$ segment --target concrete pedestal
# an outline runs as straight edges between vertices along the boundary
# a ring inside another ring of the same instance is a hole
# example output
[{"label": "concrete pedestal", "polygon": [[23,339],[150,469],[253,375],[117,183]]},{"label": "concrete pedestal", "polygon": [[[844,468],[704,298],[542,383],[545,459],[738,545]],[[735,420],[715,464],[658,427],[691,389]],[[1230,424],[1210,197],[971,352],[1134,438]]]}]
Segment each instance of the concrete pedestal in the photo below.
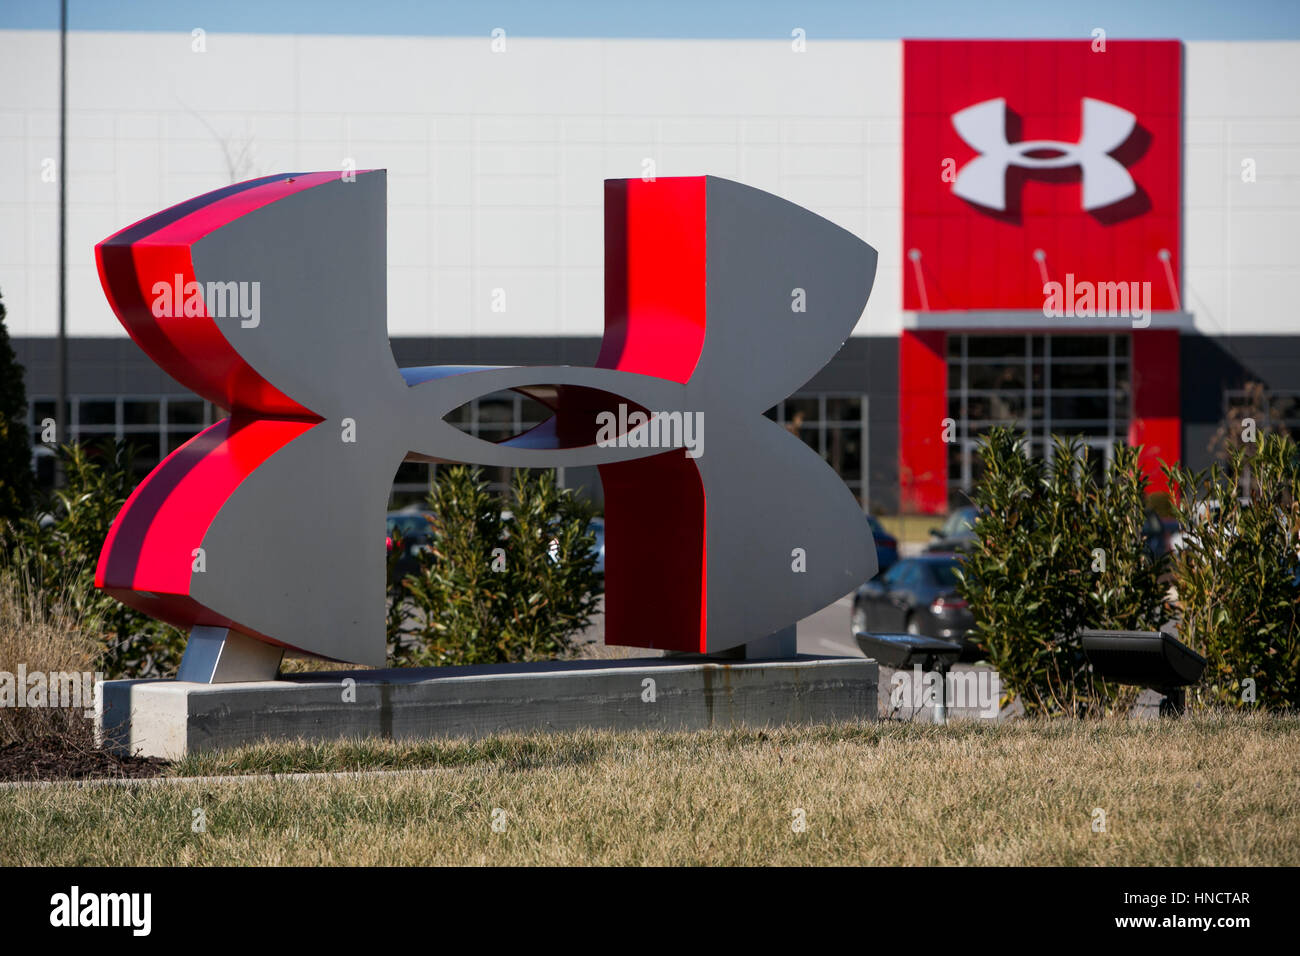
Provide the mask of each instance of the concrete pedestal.
[{"label": "concrete pedestal", "polygon": [[823,722],[878,717],[878,665],[869,659],[801,656],[785,660],[708,662],[657,658],[418,669],[373,670],[287,675],[278,680],[215,684],[174,681],[113,681],[104,683],[95,714],[97,733],[105,746],[122,752],[176,759],[187,754],[271,740],[402,739],[429,737],[482,737],[507,733],[588,729],[631,730],[685,730]]}]

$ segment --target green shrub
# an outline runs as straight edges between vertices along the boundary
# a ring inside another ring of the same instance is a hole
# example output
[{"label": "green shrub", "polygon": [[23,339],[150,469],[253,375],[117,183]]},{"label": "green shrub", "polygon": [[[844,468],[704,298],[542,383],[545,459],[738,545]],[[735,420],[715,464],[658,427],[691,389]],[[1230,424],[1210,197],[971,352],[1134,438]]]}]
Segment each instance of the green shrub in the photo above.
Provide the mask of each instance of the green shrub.
[{"label": "green shrub", "polygon": [[132,450],[123,443],[107,442],[92,449],[74,443],[60,449],[66,484],[43,503],[42,512],[10,524],[7,540],[15,562],[53,613],[56,601],[89,632],[100,636],[104,649],[100,666],[107,678],[171,676],[179,664],[185,641],[184,633],[125,605],[93,586],[100,552],[112,524],[137,482],[131,467]]},{"label": "green shrub", "polygon": [[508,499],[492,494],[477,469],[460,466],[440,469],[426,503],[433,516],[430,549],[420,554],[420,570],[403,581],[405,594],[392,599],[408,609],[389,616],[390,641],[396,662],[419,665],[467,664],[552,659],[570,652],[572,636],[587,627],[598,602],[599,583],[590,524],[593,508],[571,491],[557,488],[553,473],[516,470]]},{"label": "green shrub", "polygon": [[[1144,532],[1149,513],[1158,515],[1158,509],[1168,507],[1159,495],[1148,495],[1149,480],[1139,464],[1141,449],[1117,443],[1102,482],[1088,481],[1087,514],[1090,528],[1093,564],[1089,565],[1088,614],[1089,627],[1139,631],[1159,631],[1170,619],[1167,581],[1170,567],[1168,554],[1153,554]],[[1093,566],[1103,564],[1103,570],[1097,571]]]},{"label": "green shrub", "polygon": [[985,435],[979,450],[985,473],[970,498],[980,511],[975,525],[976,541],[962,560],[960,589],[976,619],[973,635],[998,671],[1005,690],[1020,700],[1028,712],[1099,713],[1118,702],[1121,690],[1094,680],[1077,637],[1083,628],[1158,629],[1167,617],[1160,580],[1166,565],[1147,548],[1143,533],[1147,480],[1137,465],[1139,450],[1117,445],[1102,482],[1097,481],[1088,448],[1075,439],[1054,438],[1051,461],[1026,455],[1022,437],[1011,428],[997,428]]},{"label": "green shrub", "polygon": [[[1300,536],[1300,455],[1294,438],[1265,433],[1257,444],[1229,446],[1226,461],[1196,474],[1185,468],[1166,469],[1185,543],[1175,558],[1175,583],[1182,612],[1180,636],[1209,659],[1204,679],[1193,698],[1241,708],[1257,704],[1271,709],[1300,708],[1300,560],[1296,557]],[[1243,681],[1254,681],[1254,701]]]},{"label": "green shrub", "polygon": [[7,329],[5,304],[0,298],[0,523],[19,520],[26,513],[33,491],[33,477],[31,469],[31,446],[26,423],[27,402],[24,383],[24,369],[18,362],[12,347]]}]

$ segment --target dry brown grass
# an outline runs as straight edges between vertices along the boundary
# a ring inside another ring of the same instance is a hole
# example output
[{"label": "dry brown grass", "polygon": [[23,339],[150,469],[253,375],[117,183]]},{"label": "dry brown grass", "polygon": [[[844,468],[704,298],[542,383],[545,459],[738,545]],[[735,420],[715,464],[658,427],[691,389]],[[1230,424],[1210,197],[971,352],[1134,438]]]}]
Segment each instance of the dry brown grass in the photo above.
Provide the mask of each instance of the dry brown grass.
[{"label": "dry brown grass", "polygon": [[[0,567],[0,672],[16,675],[21,664],[29,672],[94,672],[101,652],[101,646],[94,631],[86,626],[80,616],[65,603],[57,604],[52,612],[45,608],[30,580],[12,567]],[[0,707],[0,745],[51,735],[70,735],[80,741],[90,739],[89,727],[82,709],[22,708]]]},{"label": "dry brown grass", "polygon": [[[480,741],[276,746],[194,758],[172,769],[175,774],[213,774],[393,768],[428,772],[299,780],[254,778],[223,783],[192,781],[164,785],[0,791],[0,860],[21,865],[412,864],[891,864],[1294,865],[1300,862],[1300,718],[1209,714],[1176,721],[1015,722],[934,727],[884,722],[757,731],[657,734],[583,733]],[[194,809],[204,810],[207,832],[192,832]],[[1093,831],[1094,808],[1106,811],[1106,832]],[[505,832],[492,831],[492,813],[505,810]],[[791,827],[800,808],[807,822],[802,834]]]},{"label": "dry brown grass", "polygon": [[374,669],[366,666],[342,662],[329,661],[312,657],[286,657],[282,661],[280,668],[281,674],[298,673],[337,672]]}]

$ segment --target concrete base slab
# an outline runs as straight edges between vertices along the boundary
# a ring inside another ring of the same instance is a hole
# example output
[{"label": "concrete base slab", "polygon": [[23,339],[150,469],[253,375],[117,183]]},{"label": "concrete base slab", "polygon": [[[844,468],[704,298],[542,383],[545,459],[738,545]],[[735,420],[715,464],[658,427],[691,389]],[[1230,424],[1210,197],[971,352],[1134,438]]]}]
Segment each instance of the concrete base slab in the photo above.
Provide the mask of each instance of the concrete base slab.
[{"label": "concrete base slab", "polygon": [[275,681],[211,684],[170,681],[110,681],[102,685],[96,716],[97,736],[104,746],[122,752],[176,759],[188,754],[265,741],[488,736],[507,733],[585,729],[634,730],[686,730],[825,722],[878,717],[878,665],[868,659],[801,656],[785,660],[708,662],[657,658],[416,669],[370,670],[286,675]]}]

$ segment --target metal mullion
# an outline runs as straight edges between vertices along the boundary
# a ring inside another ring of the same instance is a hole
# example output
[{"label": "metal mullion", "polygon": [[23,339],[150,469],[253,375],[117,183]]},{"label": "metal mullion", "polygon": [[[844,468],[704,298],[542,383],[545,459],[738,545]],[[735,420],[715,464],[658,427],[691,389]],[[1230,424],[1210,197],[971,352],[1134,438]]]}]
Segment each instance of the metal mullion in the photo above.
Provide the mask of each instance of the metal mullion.
[{"label": "metal mullion", "polygon": [[[1069,395],[1090,395],[1095,396],[1108,394],[1108,390],[1104,388],[1071,388],[1056,389],[1056,396]],[[970,389],[969,394],[975,397],[981,397],[1006,394],[1010,389]]]},{"label": "metal mullion", "polygon": [[162,395],[157,399],[158,405],[158,417],[159,461],[165,459],[169,452],[170,444],[169,440],[170,436],[168,431],[169,425],[169,399],[167,395]]},{"label": "metal mullion", "polygon": [[1034,431],[1033,404],[1033,389],[1032,374],[1033,350],[1032,333],[1028,332],[1025,335],[1025,357],[1024,361],[1025,381],[1024,387],[1025,391],[1025,419],[1027,423],[1027,439],[1030,443],[1031,452]]},{"label": "metal mullion", "polygon": [[[1068,388],[1054,391],[1055,397],[1103,397],[1109,395],[1109,391],[1103,388],[1083,389]],[[972,390],[973,397],[984,397],[1001,394],[995,390]]]},{"label": "metal mullion", "polygon": [[869,439],[869,393],[862,393],[859,418],[859,440],[860,444],[862,501],[864,513],[869,513],[871,501],[871,478],[869,466],[870,462]]},{"label": "metal mullion", "polygon": [[[959,411],[961,420],[958,435],[961,440],[969,437],[968,375],[968,366],[969,362],[968,349],[969,336],[964,334],[961,336]],[[967,490],[964,486],[962,490]]]},{"label": "metal mullion", "polygon": [[829,453],[826,432],[826,394],[821,392],[818,396],[818,430],[819,452],[822,456],[824,460],[828,460]]},{"label": "metal mullion", "polygon": [[958,434],[959,444],[962,450],[961,473],[961,493],[968,495],[972,485],[972,441],[970,436],[969,389],[969,367],[970,363],[969,350],[969,334],[963,334],[961,341],[961,363],[960,411],[961,423]]},{"label": "metal mullion", "polygon": [[1117,439],[1116,431],[1115,408],[1116,364],[1115,346],[1116,342],[1116,336],[1112,334],[1109,338],[1108,351],[1108,379],[1111,396],[1108,405],[1108,445],[1112,447]]},{"label": "metal mullion", "polygon": [[947,484],[950,500],[954,489],[960,492],[966,492],[968,485],[968,456],[967,449],[969,429],[968,410],[966,400],[967,338],[966,334],[959,334],[957,353],[955,359],[956,381],[949,383],[950,391],[954,392],[957,400],[956,433],[959,461],[958,476],[955,482],[949,477]]},{"label": "metal mullion", "polygon": [[1050,461],[1052,457],[1052,427],[1051,404],[1054,396],[1052,382],[1052,351],[1051,347],[1053,335],[1045,332],[1044,337],[1044,420],[1045,424],[1044,435],[1044,458]]}]

